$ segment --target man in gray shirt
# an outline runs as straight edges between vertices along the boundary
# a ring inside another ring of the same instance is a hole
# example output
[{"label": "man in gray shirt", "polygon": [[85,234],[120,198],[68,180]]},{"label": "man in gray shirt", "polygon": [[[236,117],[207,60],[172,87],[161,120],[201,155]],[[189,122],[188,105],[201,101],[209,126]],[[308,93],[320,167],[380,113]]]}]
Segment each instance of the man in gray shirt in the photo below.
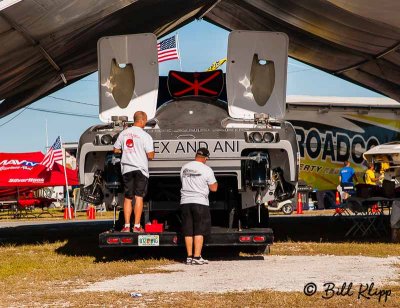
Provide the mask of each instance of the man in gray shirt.
[{"label": "man in gray shirt", "polygon": [[[182,231],[185,238],[185,242],[187,253],[187,257],[186,264],[190,264],[201,265],[209,262],[201,257],[201,253],[205,236],[210,233],[211,225],[211,220],[208,196],[210,191],[214,192],[217,191],[218,185],[212,170],[206,163],[209,157],[209,151],[205,148],[199,148],[196,153],[195,160],[184,165],[181,170],[180,175],[182,184],[181,195],[182,227]],[[194,254],[193,252],[194,245]]]},{"label": "man in gray shirt", "polygon": [[143,130],[147,121],[147,116],[145,112],[141,111],[137,111],[134,115],[134,125],[122,131],[119,135],[117,140],[114,145],[114,153],[122,153],[121,164],[121,168],[123,179],[125,195],[124,204],[124,214],[125,224],[121,232],[130,232],[130,219],[132,212],[132,200],[135,199],[134,212],[134,224],[133,231],[140,233],[144,231],[140,224],[140,221],[143,209],[143,197],[147,194],[148,179],[149,175],[148,168],[148,160],[152,160],[154,156],[153,139],[148,133]]}]

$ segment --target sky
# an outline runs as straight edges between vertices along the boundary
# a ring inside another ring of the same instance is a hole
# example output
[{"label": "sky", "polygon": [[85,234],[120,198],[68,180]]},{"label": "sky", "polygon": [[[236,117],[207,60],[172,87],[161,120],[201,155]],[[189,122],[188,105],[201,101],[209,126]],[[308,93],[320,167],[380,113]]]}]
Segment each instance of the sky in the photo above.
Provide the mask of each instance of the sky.
[{"label": "sky", "polygon": [[[77,142],[84,131],[93,125],[101,123],[98,117],[98,75],[97,71],[85,78],[33,103],[26,108],[17,111],[6,117],[0,119],[0,152],[23,152],[46,151],[46,145],[51,146],[58,136],[62,137],[62,142]],[[167,75],[169,70],[178,70],[189,71],[204,71],[215,61],[226,57],[229,32],[204,21],[193,21],[193,22],[177,30],[181,61],[173,60],[160,63],[159,68],[160,75]],[[287,85],[287,95],[339,96],[350,97],[383,97],[381,95],[313,68],[293,59],[289,58]],[[221,67],[225,72],[225,64]]]}]

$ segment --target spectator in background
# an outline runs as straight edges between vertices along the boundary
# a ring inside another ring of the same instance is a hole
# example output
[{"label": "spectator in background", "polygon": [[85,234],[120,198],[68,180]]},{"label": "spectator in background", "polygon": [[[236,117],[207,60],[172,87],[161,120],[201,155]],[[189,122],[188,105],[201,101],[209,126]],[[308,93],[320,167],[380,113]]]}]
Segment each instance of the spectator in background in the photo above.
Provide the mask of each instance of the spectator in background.
[{"label": "spectator in background", "polygon": [[353,190],[354,186],[354,184],[353,180],[358,181],[357,177],[354,170],[350,165],[350,163],[348,160],[344,161],[344,167],[340,169],[339,174],[339,182],[343,192],[342,199],[347,199],[349,196],[348,190]]},{"label": "spectator in background", "polygon": [[[380,178],[385,178],[386,171],[390,169],[390,163],[387,161],[385,161],[381,163],[381,167],[380,172],[381,175]],[[389,175],[387,179],[387,180],[391,180],[391,176]]]},{"label": "spectator in background", "polygon": [[368,165],[368,169],[366,171],[364,175],[364,180],[366,184],[373,185],[377,185],[377,183],[380,179],[381,178],[376,178],[375,174],[374,165],[372,163]]}]

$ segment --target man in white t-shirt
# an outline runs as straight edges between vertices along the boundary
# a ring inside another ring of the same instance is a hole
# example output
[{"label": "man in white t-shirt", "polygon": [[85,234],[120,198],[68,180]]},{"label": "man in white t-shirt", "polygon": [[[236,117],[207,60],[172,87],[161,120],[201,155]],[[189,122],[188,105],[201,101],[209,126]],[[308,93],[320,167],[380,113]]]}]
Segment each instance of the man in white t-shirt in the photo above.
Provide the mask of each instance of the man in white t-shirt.
[{"label": "man in white t-shirt", "polygon": [[121,164],[125,194],[124,205],[124,216],[125,224],[121,232],[130,232],[130,219],[132,212],[132,200],[135,199],[134,212],[134,223],[133,232],[145,232],[140,224],[140,221],[143,209],[143,197],[147,194],[148,179],[149,175],[148,168],[148,160],[152,160],[154,156],[153,138],[143,130],[147,121],[147,116],[145,112],[141,111],[137,111],[134,115],[134,125],[122,131],[119,135],[117,140],[114,145],[114,153],[122,153]]},{"label": "man in white t-shirt", "polygon": [[211,220],[208,196],[210,191],[214,192],[217,191],[218,185],[212,170],[206,163],[209,157],[209,151],[205,148],[199,148],[196,153],[195,160],[184,165],[181,170],[180,175],[182,184],[181,195],[182,231],[185,238],[185,242],[187,254],[186,264],[190,264],[201,265],[209,262],[201,257],[201,253],[205,236],[209,235],[211,227]]}]

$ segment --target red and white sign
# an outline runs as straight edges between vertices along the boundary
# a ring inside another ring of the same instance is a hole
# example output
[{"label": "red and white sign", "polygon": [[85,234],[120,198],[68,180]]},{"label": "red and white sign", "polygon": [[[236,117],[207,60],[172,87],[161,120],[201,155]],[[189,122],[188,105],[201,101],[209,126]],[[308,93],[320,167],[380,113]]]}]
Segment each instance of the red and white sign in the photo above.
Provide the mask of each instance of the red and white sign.
[{"label": "red and white sign", "polygon": [[[40,164],[44,157],[44,154],[40,152],[31,152],[27,153],[0,153],[0,187],[37,187],[60,186],[65,185],[64,169],[62,165],[56,163],[52,170],[48,171],[45,166]],[[71,170],[67,168],[66,171],[69,185],[79,185],[79,182],[76,170]]]}]

